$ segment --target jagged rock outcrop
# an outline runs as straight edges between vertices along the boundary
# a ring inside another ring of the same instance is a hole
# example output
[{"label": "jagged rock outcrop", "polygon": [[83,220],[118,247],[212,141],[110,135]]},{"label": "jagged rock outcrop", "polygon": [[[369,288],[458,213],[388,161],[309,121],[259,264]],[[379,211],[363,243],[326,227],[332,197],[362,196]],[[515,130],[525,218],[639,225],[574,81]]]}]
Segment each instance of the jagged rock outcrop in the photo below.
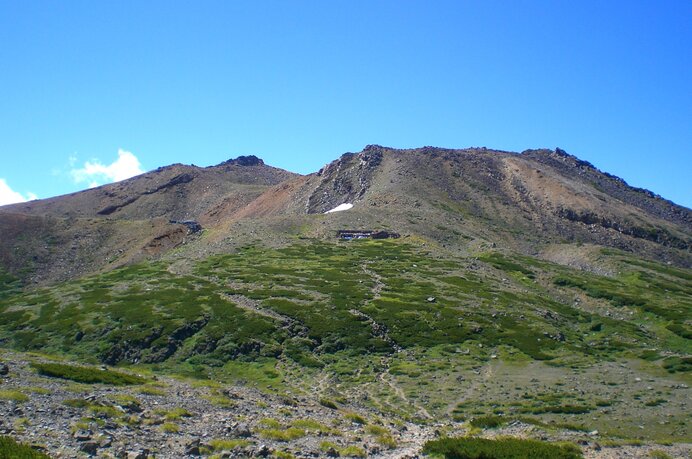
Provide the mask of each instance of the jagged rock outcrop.
[{"label": "jagged rock outcrop", "polygon": [[360,154],[348,153],[321,169],[316,175],[320,178],[320,182],[308,199],[307,206],[307,213],[323,213],[343,203],[353,203],[363,198],[367,192],[375,175],[383,159],[383,147],[376,145],[368,145]]},{"label": "jagged rock outcrop", "polygon": [[265,164],[263,160],[253,155],[247,156],[239,156],[236,158],[225,161],[219,164],[218,166],[236,165],[241,166],[259,166]]}]

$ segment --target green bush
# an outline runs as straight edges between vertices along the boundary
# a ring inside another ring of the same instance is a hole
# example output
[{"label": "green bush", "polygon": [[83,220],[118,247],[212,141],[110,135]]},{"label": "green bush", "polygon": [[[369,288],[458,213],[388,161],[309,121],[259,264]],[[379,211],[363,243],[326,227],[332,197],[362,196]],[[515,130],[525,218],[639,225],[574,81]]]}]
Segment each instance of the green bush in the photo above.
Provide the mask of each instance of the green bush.
[{"label": "green bush", "polygon": [[26,445],[16,442],[13,438],[6,436],[0,436],[0,459],[51,459],[46,455]]},{"label": "green bush", "polygon": [[258,431],[261,438],[273,440],[278,441],[285,441],[285,442],[297,439],[306,436],[305,430],[293,427],[284,430],[280,429],[265,429]]},{"label": "green bush", "polygon": [[468,437],[466,438],[445,438],[427,442],[424,446],[423,453],[441,455],[448,459],[521,459],[525,458],[538,459],[577,459],[582,457],[581,451],[575,445],[559,445],[533,440],[514,438],[505,438],[494,440]]},{"label": "green bush", "polygon": [[667,326],[666,328],[670,331],[685,339],[692,339],[692,328],[684,324],[679,323],[675,323]]},{"label": "green bush", "polygon": [[584,405],[560,405],[556,406],[544,406],[529,408],[521,410],[523,412],[535,414],[551,413],[560,414],[584,414],[592,411],[595,407]]},{"label": "green bush", "polygon": [[670,373],[677,373],[675,372],[686,373],[692,371],[692,357],[667,357],[663,362],[663,367]]},{"label": "green bush", "polygon": [[344,417],[351,422],[356,424],[363,425],[367,424],[367,422],[365,418],[356,413],[346,413]]},{"label": "green bush", "polygon": [[352,445],[339,449],[338,451],[342,457],[351,457],[364,458],[368,456],[365,450],[357,446]]},{"label": "green bush", "polygon": [[335,402],[331,401],[332,400],[322,398],[322,399],[319,400],[319,403],[323,406],[332,409],[337,409],[338,407]]},{"label": "green bush", "polygon": [[175,433],[179,432],[180,428],[177,424],[171,422],[167,422],[161,425],[161,431],[167,433]]},{"label": "green bush", "polygon": [[208,442],[208,448],[204,449],[211,449],[211,451],[216,451],[231,450],[237,447],[244,447],[249,445],[251,443],[247,440],[241,439],[213,439]]},{"label": "green bush", "polygon": [[86,367],[53,363],[32,363],[31,366],[37,370],[39,374],[46,376],[60,378],[88,384],[96,384],[123,385],[142,384],[148,382],[143,378],[137,376],[109,370],[103,370],[90,367]]},{"label": "green bush", "polygon": [[672,456],[668,455],[665,451],[659,450],[653,450],[649,452],[649,457],[653,458],[654,459],[672,459]]},{"label": "green bush", "polygon": [[178,420],[184,417],[192,417],[192,414],[187,410],[183,408],[177,407],[169,411],[165,411],[162,413],[167,421],[171,421]]},{"label": "green bush", "polygon": [[20,403],[27,402],[30,398],[25,394],[16,390],[0,390],[0,400],[14,401]]},{"label": "green bush", "polygon": [[495,428],[500,426],[506,422],[506,419],[500,416],[494,416],[490,415],[488,416],[483,416],[475,418],[470,421],[470,425],[474,427],[483,428]]}]

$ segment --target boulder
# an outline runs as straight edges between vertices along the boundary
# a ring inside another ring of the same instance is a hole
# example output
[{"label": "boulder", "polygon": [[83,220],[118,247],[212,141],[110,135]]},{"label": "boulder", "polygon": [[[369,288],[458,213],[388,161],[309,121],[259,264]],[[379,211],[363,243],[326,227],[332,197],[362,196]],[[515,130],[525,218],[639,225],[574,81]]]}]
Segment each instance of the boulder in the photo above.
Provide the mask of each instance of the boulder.
[{"label": "boulder", "polygon": [[200,447],[200,443],[201,443],[200,439],[195,439],[186,446],[185,453],[186,456],[200,456],[201,454]]},{"label": "boulder", "polygon": [[88,430],[79,430],[74,433],[73,436],[77,441],[84,442],[91,440],[92,434],[92,432]]},{"label": "boulder", "polygon": [[97,442],[93,441],[86,441],[80,445],[80,450],[90,456],[95,456],[97,452],[99,445]]}]

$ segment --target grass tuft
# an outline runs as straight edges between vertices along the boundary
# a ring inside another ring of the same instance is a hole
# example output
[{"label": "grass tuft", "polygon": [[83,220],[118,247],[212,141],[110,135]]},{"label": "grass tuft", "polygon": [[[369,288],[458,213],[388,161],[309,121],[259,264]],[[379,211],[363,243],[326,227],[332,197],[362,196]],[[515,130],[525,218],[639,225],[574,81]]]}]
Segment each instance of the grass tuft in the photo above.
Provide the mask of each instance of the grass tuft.
[{"label": "grass tuft", "polygon": [[0,390],[0,400],[11,401],[22,403],[27,402],[30,398],[25,394],[16,390]]}]

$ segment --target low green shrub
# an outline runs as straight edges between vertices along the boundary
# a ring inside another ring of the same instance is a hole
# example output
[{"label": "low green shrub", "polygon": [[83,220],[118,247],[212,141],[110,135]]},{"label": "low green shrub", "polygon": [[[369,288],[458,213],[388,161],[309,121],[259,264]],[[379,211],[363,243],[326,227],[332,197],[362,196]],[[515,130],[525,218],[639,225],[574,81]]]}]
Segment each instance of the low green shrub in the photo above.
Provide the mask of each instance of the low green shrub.
[{"label": "low green shrub", "polygon": [[474,427],[481,428],[494,428],[498,427],[507,422],[506,418],[499,416],[488,415],[475,418],[470,421],[470,425]]},{"label": "low green shrub", "polygon": [[64,405],[69,407],[76,408],[86,408],[90,406],[90,404],[87,400],[83,399],[65,399],[63,402]]},{"label": "low green shrub", "polygon": [[15,390],[0,390],[0,400],[13,401],[23,403],[28,401],[29,397],[25,394],[19,391]]},{"label": "low green shrub", "polygon": [[363,458],[367,457],[367,453],[364,449],[357,446],[349,446],[339,449],[338,451],[342,457],[352,457]]},{"label": "low green shrub", "polygon": [[213,439],[208,442],[208,447],[211,448],[211,451],[216,451],[231,450],[237,447],[242,447],[247,446],[251,443],[247,440],[241,439]]},{"label": "low green shrub", "polygon": [[218,451],[231,450],[235,448],[248,446],[250,443],[248,440],[240,439],[214,438],[205,445],[201,446],[200,449],[203,455],[210,454]]},{"label": "low green shrub", "polygon": [[653,450],[649,452],[649,457],[653,458],[654,459],[673,459],[672,456],[668,455],[665,451],[659,450]]},{"label": "low green shrub", "polygon": [[147,386],[146,386],[139,389],[139,393],[146,395],[159,396],[165,396],[166,394],[167,393],[163,390],[155,387]]},{"label": "low green shrub", "polygon": [[259,421],[260,425],[267,428],[278,429],[282,427],[281,423],[277,420],[272,418],[264,418]]},{"label": "low green shrub", "polygon": [[0,459],[51,459],[48,455],[40,452],[27,445],[16,442],[13,438],[6,436],[0,436]]},{"label": "low green shrub", "polygon": [[366,433],[370,434],[371,435],[383,435],[390,434],[390,431],[386,428],[382,426],[374,425],[368,425],[365,429]]},{"label": "low green shrub", "polygon": [[310,419],[300,419],[293,422],[290,426],[300,429],[302,429],[308,432],[314,432],[320,434],[328,434],[333,432],[333,429],[326,425],[314,420]]},{"label": "low green shrub", "polygon": [[543,406],[528,408],[521,410],[522,412],[536,414],[550,413],[561,414],[584,414],[592,411],[595,407],[584,405],[559,405],[555,406]]},{"label": "low green shrub", "polygon": [[184,417],[192,417],[192,414],[187,410],[183,408],[178,407],[164,413],[165,419],[171,421],[178,420]]},{"label": "low green shrub", "polygon": [[663,367],[670,373],[686,373],[692,371],[692,357],[667,357],[663,362]]},{"label": "low green shrub", "polygon": [[666,399],[658,398],[659,399],[655,399],[649,400],[645,402],[645,406],[649,406],[652,407],[661,405],[668,402],[667,401]]},{"label": "low green shrub", "polygon": [[142,384],[147,382],[144,378],[137,376],[109,370],[104,370],[91,367],[85,367],[72,365],[52,363],[32,363],[31,366],[37,370],[39,374],[46,376],[70,380],[82,383],[91,384],[126,385]]},{"label": "low green shrub", "polygon": [[367,422],[365,418],[364,418],[360,415],[356,413],[346,413],[344,417],[349,421],[353,423],[363,425],[367,424]]},{"label": "low green shrub", "polygon": [[297,428],[292,427],[287,429],[265,429],[258,431],[261,438],[268,439],[278,441],[289,441],[304,437],[306,434],[305,430]]},{"label": "low green shrub", "polygon": [[320,404],[325,407],[332,409],[337,409],[338,407],[335,402],[334,402],[331,400],[323,398],[322,397],[319,401]]},{"label": "low green shrub", "polygon": [[177,424],[171,422],[167,422],[161,425],[161,431],[167,433],[175,433],[179,432],[180,428]]},{"label": "low green shrub", "polygon": [[578,459],[582,457],[581,451],[574,445],[559,445],[533,440],[514,438],[503,438],[494,440],[469,437],[463,438],[445,438],[427,442],[424,446],[423,453],[428,454],[434,454],[441,455],[447,459],[518,459],[522,458],[543,459]]}]

